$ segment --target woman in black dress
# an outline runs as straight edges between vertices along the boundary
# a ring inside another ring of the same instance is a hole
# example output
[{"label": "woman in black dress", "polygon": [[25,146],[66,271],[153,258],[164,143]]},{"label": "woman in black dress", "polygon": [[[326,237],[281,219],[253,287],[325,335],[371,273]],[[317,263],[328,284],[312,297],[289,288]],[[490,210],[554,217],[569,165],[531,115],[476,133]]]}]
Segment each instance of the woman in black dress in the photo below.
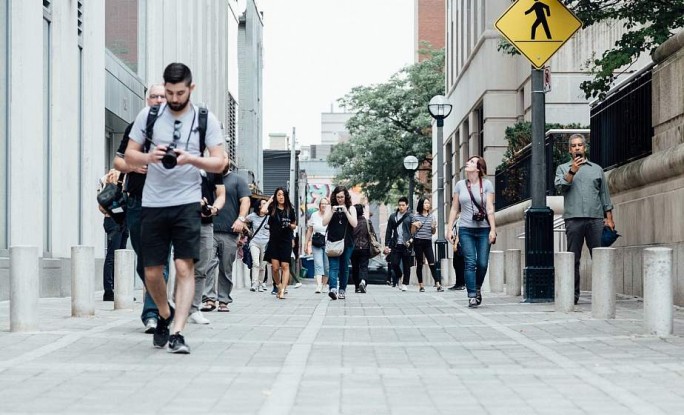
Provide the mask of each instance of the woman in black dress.
[{"label": "woman in black dress", "polygon": [[277,298],[284,299],[285,290],[288,284],[289,276],[290,259],[292,252],[293,230],[297,227],[296,218],[296,213],[289,199],[287,190],[279,186],[275,191],[269,206],[268,211],[269,218],[268,221],[270,233],[266,256],[271,259],[273,278],[278,290]]}]

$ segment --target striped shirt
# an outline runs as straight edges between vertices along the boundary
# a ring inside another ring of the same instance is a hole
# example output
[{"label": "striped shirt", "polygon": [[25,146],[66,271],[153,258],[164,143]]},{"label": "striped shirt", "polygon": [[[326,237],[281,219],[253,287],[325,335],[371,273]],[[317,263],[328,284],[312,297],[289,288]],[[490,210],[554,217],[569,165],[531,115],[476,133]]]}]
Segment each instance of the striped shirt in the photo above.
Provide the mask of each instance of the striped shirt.
[{"label": "striped shirt", "polygon": [[413,220],[421,222],[421,226],[413,237],[416,239],[432,240],[432,233],[431,228],[434,217],[430,213],[426,216],[419,214],[413,216]]}]

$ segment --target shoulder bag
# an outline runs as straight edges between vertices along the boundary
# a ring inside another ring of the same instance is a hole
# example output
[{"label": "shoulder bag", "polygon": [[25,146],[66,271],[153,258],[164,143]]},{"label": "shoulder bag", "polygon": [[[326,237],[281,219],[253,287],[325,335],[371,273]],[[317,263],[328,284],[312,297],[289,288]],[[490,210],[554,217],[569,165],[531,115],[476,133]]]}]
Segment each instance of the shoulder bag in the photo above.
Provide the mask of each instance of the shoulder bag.
[{"label": "shoulder bag", "polygon": [[374,231],[371,226],[370,222],[366,219],[367,228],[369,237],[370,247],[370,253],[372,258],[378,255],[382,252],[382,247],[378,240],[376,235]]},{"label": "shoulder bag", "polygon": [[347,229],[349,225],[348,226],[348,222],[345,226],[344,235],[341,240],[335,241],[326,240],[325,246],[327,257],[338,257],[342,255],[344,251],[345,247],[345,242]]}]

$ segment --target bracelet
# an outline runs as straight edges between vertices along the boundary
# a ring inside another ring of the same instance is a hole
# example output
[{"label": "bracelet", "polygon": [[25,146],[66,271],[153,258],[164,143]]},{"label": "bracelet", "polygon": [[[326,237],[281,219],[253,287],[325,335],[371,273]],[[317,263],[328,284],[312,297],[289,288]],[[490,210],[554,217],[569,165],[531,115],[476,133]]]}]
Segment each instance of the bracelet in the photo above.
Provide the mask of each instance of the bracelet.
[{"label": "bracelet", "polygon": [[577,173],[575,172],[570,169],[569,169],[568,173],[573,176]]}]

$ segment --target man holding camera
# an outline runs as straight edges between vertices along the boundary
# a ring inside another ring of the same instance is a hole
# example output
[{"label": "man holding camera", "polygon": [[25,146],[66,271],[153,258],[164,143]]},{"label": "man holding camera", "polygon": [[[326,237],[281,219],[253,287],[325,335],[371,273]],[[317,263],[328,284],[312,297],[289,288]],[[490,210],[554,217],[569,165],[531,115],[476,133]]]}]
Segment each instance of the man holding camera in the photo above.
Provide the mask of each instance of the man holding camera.
[{"label": "man holding camera", "polygon": [[558,166],[555,179],[555,186],[564,197],[564,213],[568,250],[574,253],[575,259],[575,296],[574,301],[577,305],[580,294],[580,274],[579,270],[582,248],[585,241],[591,254],[594,247],[601,247],[601,237],[604,226],[614,229],[614,224],[612,214],[613,207],[608,190],[608,186],[602,167],[595,163],[589,161],[586,156],[586,138],[580,134],[572,134],[569,139],[569,150],[572,160]]},{"label": "man holding camera", "polygon": [[[191,94],[195,87],[190,69],[182,63],[172,63],[165,68],[163,76],[167,103],[159,108],[158,116],[148,135],[147,121],[150,108],[143,109],[136,118],[125,154],[125,161],[133,167],[149,166],[143,192],[141,222],[141,244],[144,255],[146,285],[159,310],[160,317],[154,334],[153,345],[161,349],[168,343],[169,353],[190,353],[181,332],[188,317],[194,293],[194,262],[199,260],[200,240],[200,218],[201,182],[200,169],[210,172],[220,172],[224,169],[223,141],[218,120],[210,112],[207,122],[205,142],[209,155],[202,157],[198,116],[199,108],[190,104]],[[162,271],[172,243],[174,248],[174,262],[176,269],[176,292],[175,297],[176,311],[168,304],[166,283],[163,278]],[[145,141],[150,139],[147,135],[152,137],[149,152],[143,152]],[[168,327],[173,319],[172,335]]]},{"label": "man holding camera", "polygon": [[413,215],[408,210],[408,198],[402,196],[398,201],[398,209],[394,214],[389,217],[385,238],[386,245],[383,252],[390,255],[390,261],[394,274],[393,286],[397,285],[402,277],[402,266],[403,268],[403,277],[401,287],[401,291],[407,291],[407,286],[410,282],[410,271],[413,261],[411,243],[412,245],[411,225],[419,226],[420,222],[413,220]]}]

